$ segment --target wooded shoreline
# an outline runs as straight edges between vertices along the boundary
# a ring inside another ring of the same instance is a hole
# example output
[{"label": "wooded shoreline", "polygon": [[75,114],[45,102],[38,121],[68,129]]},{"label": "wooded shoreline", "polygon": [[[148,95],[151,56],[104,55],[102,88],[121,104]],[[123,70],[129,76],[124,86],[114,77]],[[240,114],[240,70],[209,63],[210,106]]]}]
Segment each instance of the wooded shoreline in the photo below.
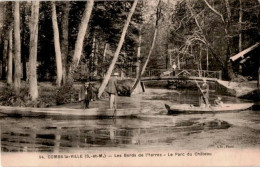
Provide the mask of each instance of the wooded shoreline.
[{"label": "wooded shoreline", "polygon": [[[242,77],[249,80],[258,81],[258,90],[243,88],[235,88],[244,84],[238,83],[234,87],[221,83],[217,83],[220,94],[224,94],[239,97],[259,98],[260,90],[260,72],[259,53],[260,47],[259,43],[260,37],[260,4],[258,0],[225,0],[223,4],[218,0],[196,0],[192,1],[186,0],[101,1],[87,0],[89,1],[54,1],[50,2],[38,1],[0,1],[0,77],[5,83],[0,101],[4,105],[15,105],[41,107],[57,104],[67,103],[76,101],[77,82],[84,81],[102,80],[97,83],[92,83],[96,98],[101,98],[105,93],[106,86],[112,74],[119,73],[121,79],[120,95],[129,96],[136,90],[141,91],[140,83],[147,70],[158,69],[175,70],[205,70],[209,72],[221,72],[220,78],[233,83]],[[51,82],[54,86],[40,87],[45,81]],[[129,80],[123,80],[126,76]]]}]

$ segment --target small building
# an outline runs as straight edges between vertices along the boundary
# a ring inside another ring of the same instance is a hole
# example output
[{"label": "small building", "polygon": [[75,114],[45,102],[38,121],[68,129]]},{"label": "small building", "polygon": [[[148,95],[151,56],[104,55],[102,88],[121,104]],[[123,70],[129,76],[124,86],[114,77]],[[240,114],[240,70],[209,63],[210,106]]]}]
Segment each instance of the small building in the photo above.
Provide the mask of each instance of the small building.
[{"label": "small building", "polygon": [[256,79],[258,76],[258,71],[260,63],[260,44],[259,42],[231,57],[230,60],[233,62],[234,70],[240,74],[244,76],[253,77],[251,78]]}]

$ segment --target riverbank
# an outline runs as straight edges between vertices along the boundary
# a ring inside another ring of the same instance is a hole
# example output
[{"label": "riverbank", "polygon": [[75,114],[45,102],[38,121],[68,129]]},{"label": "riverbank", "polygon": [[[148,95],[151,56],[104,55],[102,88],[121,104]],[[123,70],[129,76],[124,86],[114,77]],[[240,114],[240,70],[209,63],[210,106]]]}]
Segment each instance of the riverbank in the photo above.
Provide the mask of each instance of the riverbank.
[{"label": "riverbank", "polygon": [[[53,107],[65,104],[72,105],[77,105],[78,101],[78,95],[83,82],[74,82],[72,87],[67,86],[57,87],[54,83],[48,82],[38,82],[38,90],[39,96],[36,101],[31,101],[29,95],[29,90],[27,85],[25,81],[21,81],[21,87],[19,95],[15,93],[14,89],[7,85],[5,81],[0,81],[0,106],[7,106],[30,107],[39,107],[37,108]],[[118,90],[120,96],[130,96],[130,90],[134,83],[136,79],[124,79],[122,80],[118,80]],[[97,95],[99,87],[102,83],[98,81],[94,81],[96,82],[91,82],[92,86],[93,95],[93,100],[97,101]],[[139,83],[132,95],[138,94],[144,92],[142,87]],[[100,99],[103,99],[108,97],[105,91]]]},{"label": "riverbank", "polygon": [[237,82],[232,82],[228,81],[218,80],[216,83],[216,93],[223,95],[231,96],[240,98],[244,98],[254,100],[259,100],[259,96],[257,92],[257,81],[253,81]]}]

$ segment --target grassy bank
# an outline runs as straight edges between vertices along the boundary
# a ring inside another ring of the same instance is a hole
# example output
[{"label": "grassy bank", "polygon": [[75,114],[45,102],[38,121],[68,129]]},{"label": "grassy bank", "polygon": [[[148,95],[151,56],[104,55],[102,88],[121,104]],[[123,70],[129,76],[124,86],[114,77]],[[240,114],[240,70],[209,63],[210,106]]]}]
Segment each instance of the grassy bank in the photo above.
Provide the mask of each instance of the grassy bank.
[{"label": "grassy bank", "polygon": [[26,84],[27,83],[23,81],[21,84],[21,89],[19,94],[15,94],[13,87],[9,86],[7,86],[5,82],[0,82],[0,90],[1,88],[0,97],[0,105],[6,106],[10,106],[31,107],[48,107],[61,104],[72,102],[78,100],[78,92],[80,87],[80,83],[74,83],[73,88],[63,87],[58,87],[54,84],[50,82],[42,82],[38,83],[38,88],[39,96],[37,100],[33,102],[30,98],[29,94],[29,90]]},{"label": "grassy bank", "polygon": [[[32,107],[39,107],[41,108],[54,106],[78,102],[78,96],[80,89],[82,85],[82,82],[74,82],[72,87],[67,86],[57,87],[54,83],[50,82],[38,82],[38,88],[39,96],[37,100],[33,101],[30,99],[28,86],[25,81],[21,81],[21,89],[19,94],[15,94],[15,90],[11,87],[7,86],[6,82],[2,81],[0,83],[0,105],[5,106],[9,106]],[[118,80],[118,89],[121,96],[130,96],[130,90],[135,81],[132,79],[126,79],[122,80]],[[97,101],[97,96],[99,85],[100,87],[100,82],[92,82],[93,95],[93,99]],[[106,99],[107,95],[105,91],[101,97]],[[139,85],[138,88],[142,88]]]}]

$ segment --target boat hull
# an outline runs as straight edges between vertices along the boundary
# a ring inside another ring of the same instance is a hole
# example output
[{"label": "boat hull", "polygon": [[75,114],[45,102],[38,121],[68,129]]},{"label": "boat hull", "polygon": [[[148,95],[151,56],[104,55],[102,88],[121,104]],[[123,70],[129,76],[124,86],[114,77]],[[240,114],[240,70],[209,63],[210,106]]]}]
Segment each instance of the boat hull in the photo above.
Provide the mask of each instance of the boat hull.
[{"label": "boat hull", "polygon": [[197,107],[185,104],[174,105],[170,106],[166,104],[165,105],[165,106],[168,111],[168,113],[172,114],[189,113],[196,113],[200,114],[207,113],[212,113],[228,112],[245,110],[250,108],[254,105],[251,103],[245,103],[241,104],[224,104],[221,106],[202,107]]},{"label": "boat hull", "polygon": [[141,112],[139,110],[135,108],[121,109],[103,109],[97,108],[83,109],[79,109],[59,108],[40,108],[22,107],[18,107],[0,106],[0,109],[1,117],[5,116],[22,117],[56,117],[54,116],[61,117],[65,117],[63,116],[72,117],[114,117],[114,116],[119,117],[134,116]]}]

